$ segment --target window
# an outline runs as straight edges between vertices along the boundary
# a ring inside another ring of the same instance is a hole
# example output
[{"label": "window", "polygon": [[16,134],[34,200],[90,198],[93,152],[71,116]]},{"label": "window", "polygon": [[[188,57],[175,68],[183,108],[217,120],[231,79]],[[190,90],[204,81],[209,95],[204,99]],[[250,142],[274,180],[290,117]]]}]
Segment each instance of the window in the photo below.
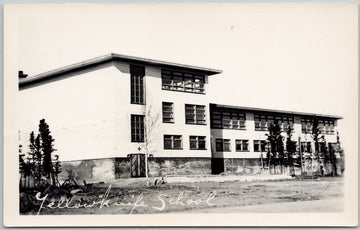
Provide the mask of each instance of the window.
[{"label": "window", "polygon": [[206,124],[205,110],[205,106],[199,105],[190,105],[186,104],[185,107],[186,124]]},{"label": "window", "polygon": [[219,111],[213,111],[212,114],[212,128],[231,129],[238,129],[245,130],[246,128],[246,118],[244,113],[235,112]]},{"label": "window", "polygon": [[268,147],[267,142],[266,140],[254,140],[254,151],[257,152],[266,152],[268,151]]},{"label": "window", "polygon": [[301,151],[302,153],[305,152],[311,153],[312,151],[311,142],[301,142]]},{"label": "window", "polygon": [[248,140],[235,140],[236,142],[236,151],[249,151],[248,144]]},{"label": "window", "polygon": [[144,104],[144,89],[143,80],[145,73],[145,68],[142,66],[136,66],[132,65],[130,66],[131,80],[131,103],[134,104]]},{"label": "window", "polygon": [[189,73],[179,72],[181,71],[162,70],[162,89],[167,90],[181,91],[185,92],[196,93],[204,94],[205,92],[205,77],[204,75]]},{"label": "window", "polygon": [[182,149],[182,136],[180,135],[164,135],[164,149]]},{"label": "window", "polygon": [[231,150],[230,143],[230,139],[216,139],[216,151],[223,151],[230,152]]},{"label": "window", "polygon": [[144,116],[142,115],[131,115],[131,141],[134,142],[144,142]]},{"label": "window", "polygon": [[254,114],[255,128],[256,131],[268,131],[268,128],[273,124],[276,122],[278,122],[278,123],[284,132],[288,130],[290,126],[290,128],[294,131],[294,127],[293,129],[294,123],[294,118],[292,117],[282,116],[278,116],[266,115]]},{"label": "window", "polygon": [[162,105],[163,121],[163,123],[174,123],[173,107],[173,103],[165,102],[163,102]]},{"label": "window", "polygon": [[206,137],[204,136],[190,136],[190,149],[193,150],[205,150],[206,148]]}]

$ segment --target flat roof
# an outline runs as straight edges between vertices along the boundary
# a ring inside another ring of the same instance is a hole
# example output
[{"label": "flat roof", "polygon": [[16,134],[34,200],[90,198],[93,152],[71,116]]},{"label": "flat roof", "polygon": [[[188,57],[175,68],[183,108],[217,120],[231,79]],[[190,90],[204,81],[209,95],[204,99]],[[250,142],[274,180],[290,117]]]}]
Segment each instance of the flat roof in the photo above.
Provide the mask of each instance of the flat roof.
[{"label": "flat roof", "polygon": [[222,70],[213,69],[195,66],[188,65],[157,60],[137,57],[124,55],[120,54],[111,53],[106,55],[101,56],[77,63],[56,69],[43,73],[33,76],[19,79],[19,87],[30,85],[34,83],[49,79],[53,77],[59,76],[63,74],[66,74],[92,66],[115,60],[128,62],[133,64],[150,65],[162,67],[167,68],[175,68],[181,70],[187,71],[196,72],[207,75],[212,75],[222,73]]},{"label": "flat roof", "polygon": [[217,108],[234,109],[238,110],[253,111],[258,112],[277,113],[282,114],[297,115],[309,117],[314,117],[314,116],[326,118],[339,119],[343,119],[343,117],[334,115],[330,115],[314,113],[304,112],[288,111],[284,110],[280,110],[261,108],[251,107],[239,106],[227,105],[211,103],[210,105]]}]

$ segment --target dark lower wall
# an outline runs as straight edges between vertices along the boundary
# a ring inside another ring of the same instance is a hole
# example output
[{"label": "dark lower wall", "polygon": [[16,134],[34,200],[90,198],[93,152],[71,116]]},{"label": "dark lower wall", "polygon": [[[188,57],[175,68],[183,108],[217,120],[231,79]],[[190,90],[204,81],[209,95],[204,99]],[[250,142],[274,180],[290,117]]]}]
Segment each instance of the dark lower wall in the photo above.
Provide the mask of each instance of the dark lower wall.
[{"label": "dark lower wall", "polygon": [[69,178],[69,175],[73,177],[78,184],[83,184],[84,179],[88,183],[113,181],[115,178],[115,169],[114,158],[108,158],[106,159],[97,159],[87,160],[71,161],[67,161],[61,162],[62,171],[58,176],[60,183],[65,180]]},{"label": "dark lower wall", "polygon": [[196,175],[211,174],[211,158],[173,158],[175,157],[169,158],[158,158],[149,158],[149,175],[152,176],[176,175]]},{"label": "dark lower wall", "polygon": [[[258,174],[263,172],[262,167],[261,160],[256,158],[249,159],[245,158],[230,158],[226,159],[222,158],[181,158],[171,157],[165,158],[161,157],[151,157],[148,164],[149,176],[154,177],[169,175],[169,176],[182,175],[205,175],[226,173],[227,174]],[[116,179],[127,178],[131,177],[130,171],[131,169],[130,162],[130,158],[123,157],[125,158],[119,158],[97,159],[89,160],[69,161],[61,163],[62,171],[59,177],[60,184],[71,176],[80,184],[83,184],[84,179],[87,183],[110,182]],[[326,163],[323,168],[323,174],[328,175],[335,170],[333,166]],[[342,174],[343,169],[340,160],[337,165],[338,176]],[[276,168],[271,169],[275,172],[281,170]],[[300,170],[297,166],[296,172]]]},{"label": "dark lower wall", "polygon": [[128,157],[124,158],[115,158],[115,179],[125,178],[129,178],[130,176],[130,158],[126,158]]},{"label": "dark lower wall", "polygon": [[241,159],[237,158],[230,158],[226,159],[222,159],[224,160],[224,172],[231,174],[233,173],[236,174],[257,174],[261,172],[261,160],[259,159],[245,158]]}]

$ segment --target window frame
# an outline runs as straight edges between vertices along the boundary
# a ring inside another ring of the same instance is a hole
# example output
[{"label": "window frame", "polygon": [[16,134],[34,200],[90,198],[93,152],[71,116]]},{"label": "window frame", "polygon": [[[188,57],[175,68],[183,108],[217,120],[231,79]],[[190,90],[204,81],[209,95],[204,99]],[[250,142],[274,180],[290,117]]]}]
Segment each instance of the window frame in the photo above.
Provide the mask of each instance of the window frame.
[{"label": "window frame", "polygon": [[179,70],[161,69],[162,89],[163,90],[167,90],[181,92],[200,94],[205,94],[206,75],[202,74],[184,71]]},{"label": "window frame", "polygon": [[144,84],[145,70],[145,66],[137,65],[130,65],[130,100],[131,104],[135,104],[144,105],[145,103],[145,89]]},{"label": "window frame", "polygon": [[[225,139],[217,138],[215,141],[215,146],[216,152],[231,152],[231,139]],[[228,144],[229,147],[228,150],[224,148],[225,146],[225,141],[226,141],[230,142]],[[221,141],[221,149],[218,149],[218,141]]]},{"label": "window frame", "polygon": [[[185,105],[185,124],[196,125],[207,125],[206,116],[206,106],[204,105],[186,104]],[[189,122],[190,118],[189,120],[188,116],[193,116],[194,120],[194,122]],[[203,114],[199,115],[199,113],[198,113],[200,109],[203,109]],[[194,112],[190,113],[188,110],[189,107],[194,107],[190,109]],[[198,116],[203,116],[203,119],[199,119]]]},{"label": "window frame", "polygon": [[[131,123],[131,142],[134,142],[141,143],[145,142],[145,115],[131,114],[131,119],[130,117]],[[141,118],[142,122],[138,120]]]},{"label": "window frame", "polygon": [[[189,149],[192,150],[207,150],[206,140],[206,136],[196,136],[190,135],[189,138]],[[204,145],[204,148],[200,148],[199,146],[200,138],[203,138],[204,143],[205,141]],[[192,142],[192,138],[195,138],[196,147],[194,148],[193,149],[191,144]]]},{"label": "window frame", "polygon": [[[246,113],[244,112],[235,111],[227,110],[214,110],[216,111],[211,111],[211,128],[218,129],[222,129],[241,130],[246,130]],[[237,123],[236,126],[237,128],[234,127],[234,121],[238,122]]]},{"label": "window frame", "polygon": [[[249,140],[245,139],[235,139],[235,151],[238,152],[248,152],[250,151],[249,146]],[[240,150],[237,148],[238,144],[239,141],[240,143],[241,148]],[[248,149],[244,149],[244,145],[245,147],[244,143],[248,143],[246,144],[247,148]]]},{"label": "window frame", "polygon": [[[172,102],[162,102],[162,121],[163,123],[167,123],[174,124],[175,123],[174,110],[174,103]],[[167,111],[164,111],[164,105],[171,105],[171,111],[169,113],[172,115],[170,117],[166,117],[164,116],[165,112],[169,112]],[[170,119],[170,121],[165,121],[165,119]]]},{"label": "window frame", "polygon": [[[253,140],[253,144],[254,152],[266,152],[270,149],[269,148],[268,144],[266,140]],[[255,149],[255,142],[258,142],[258,146],[259,146],[258,150]]]},{"label": "window frame", "polygon": [[[183,148],[183,142],[182,135],[178,135],[164,134],[163,137],[164,144],[163,146],[164,150],[182,150]],[[166,138],[169,138],[171,142],[171,146],[169,147],[167,147],[165,143],[166,143]],[[180,140],[180,147],[176,148],[175,147],[175,142],[176,140]],[[179,139],[176,139],[177,138]]]}]

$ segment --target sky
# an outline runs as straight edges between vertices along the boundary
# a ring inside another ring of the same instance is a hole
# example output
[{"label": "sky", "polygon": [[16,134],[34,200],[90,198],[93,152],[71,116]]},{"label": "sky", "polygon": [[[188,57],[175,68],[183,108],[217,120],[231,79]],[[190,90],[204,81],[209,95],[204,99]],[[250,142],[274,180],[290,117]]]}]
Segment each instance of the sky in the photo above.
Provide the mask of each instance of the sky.
[{"label": "sky", "polygon": [[5,52],[9,52],[10,60],[14,60],[14,70],[22,70],[30,76],[109,53],[116,53],[223,70],[222,74],[210,76],[207,92],[210,102],[234,105],[336,115],[344,117],[339,126],[343,133],[352,128],[357,119],[358,94],[357,89],[357,4],[341,4],[307,3],[303,4],[285,3],[268,4],[264,3],[255,3],[229,4],[214,3],[210,4],[123,4],[104,5],[82,4],[17,6],[12,16],[16,19],[8,34],[14,34],[15,39],[4,40],[13,42],[15,53],[5,46]]}]

